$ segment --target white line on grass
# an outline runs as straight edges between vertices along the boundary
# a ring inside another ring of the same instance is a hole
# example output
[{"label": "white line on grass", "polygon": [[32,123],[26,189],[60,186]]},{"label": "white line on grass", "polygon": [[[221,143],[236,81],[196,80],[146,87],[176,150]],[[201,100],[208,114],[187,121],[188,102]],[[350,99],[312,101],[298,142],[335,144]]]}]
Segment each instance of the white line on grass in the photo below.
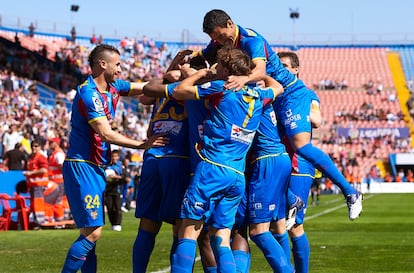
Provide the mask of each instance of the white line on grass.
[{"label": "white line on grass", "polygon": [[[306,216],[304,221],[309,220],[316,218],[320,216],[325,215],[331,212],[341,208],[344,207],[346,207],[346,203],[345,203],[338,206],[328,209],[316,214],[310,216]],[[364,196],[364,200],[366,200],[374,196],[372,195],[370,195],[365,197]]]},{"label": "white line on grass", "polygon": [[[346,206],[346,203],[323,211],[319,213],[315,214],[311,216],[308,216],[304,219],[306,220],[304,221],[313,219],[323,215],[325,215],[331,212]],[[149,273],[166,273],[170,272],[171,269],[170,266],[167,267],[159,271],[154,271]],[[374,196],[372,195],[370,195],[363,198],[366,200]],[[200,256],[197,256],[195,260],[195,262],[201,260]],[[332,203],[334,202],[339,201],[339,199],[335,199],[333,200],[332,200],[328,203]]]}]

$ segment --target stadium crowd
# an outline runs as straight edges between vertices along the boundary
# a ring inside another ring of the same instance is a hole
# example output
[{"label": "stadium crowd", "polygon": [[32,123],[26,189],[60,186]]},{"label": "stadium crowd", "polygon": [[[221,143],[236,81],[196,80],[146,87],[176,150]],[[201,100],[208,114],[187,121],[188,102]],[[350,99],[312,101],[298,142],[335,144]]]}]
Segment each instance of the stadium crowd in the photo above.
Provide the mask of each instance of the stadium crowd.
[{"label": "stadium crowd", "polygon": [[[30,140],[39,139],[46,145],[48,139],[56,137],[61,139],[61,148],[66,151],[69,128],[70,110],[64,103],[73,99],[76,85],[83,80],[90,71],[87,59],[89,52],[97,42],[92,38],[89,46],[69,42],[55,53],[55,62],[45,58],[46,54],[42,51],[33,53],[19,45],[9,46],[0,42],[0,116],[1,124],[0,134],[2,141],[0,155],[3,160],[8,151],[13,150],[16,144],[22,141],[26,154],[30,155]],[[370,124],[380,127],[404,126],[401,110],[397,107],[390,107],[396,100],[394,91],[385,96],[380,92],[370,92],[375,89],[372,81],[365,86],[367,93],[383,97],[389,108],[378,108],[370,102],[364,102],[351,111],[344,109],[336,111],[333,124],[327,124],[329,130],[318,139],[314,140],[317,145],[329,154],[350,180],[361,183],[370,179],[383,182],[387,175],[378,171],[376,175],[371,174],[373,169],[377,169],[375,161],[387,159],[388,153],[411,152],[409,138],[396,138],[391,136],[371,138],[369,139],[338,136],[335,131],[339,127],[350,127]],[[123,69],[122,78],[127,80],[144,81],[162,77],[164,72],[171,62],[173,53],[165,42],[158,46],[144,35],[140,40],[126,37],[120,40],[118,47],[121,53],[121,60]],[[151,107],[139,104],[136,110],[121,103],[112,127],[133,138],[140,140],[145,139]],[[58,91],[53,106],[41,104],[37,87],[38,81]],[[142,158],[142,153],[122,148],[121,159],[128,158],[132,165],[139,165]],[[346,89],[348,83],[344,80],[331,89]],[[319,89],[326,90],[326,82],[333,82],[325,79],[321,81]],[[412,114],[414,108],[412,96],[407,103]],[[369,160],[370,165],[362,163]]]}]

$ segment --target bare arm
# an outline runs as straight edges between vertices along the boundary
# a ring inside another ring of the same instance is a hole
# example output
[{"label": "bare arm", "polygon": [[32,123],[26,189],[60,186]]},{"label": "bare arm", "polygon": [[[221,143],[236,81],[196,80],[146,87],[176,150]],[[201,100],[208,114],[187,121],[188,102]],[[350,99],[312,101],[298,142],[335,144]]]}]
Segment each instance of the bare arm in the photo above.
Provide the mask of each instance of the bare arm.
[{"label": "bare arm", "polygon": [[150,97],[166,97],[166,84],[163,83],[163,80],[151,80],[144,86],[143,91],[144,95]]},{"label": "bare arm", "polygon": [[212,78],[212,74],[213,72],[209,69],[201,69],[187,78],[184,79],[174,90],[173,97],[179,100],[192,100],[196,99],[196,88],[195,84],[201,79],[207,77]]},{"label": "bare arm", "polygon": [[275,97],[276,97],[283,93],[284,89],[282,85],[273,78],[269,76],[266,75],[264,78],[265,86],[273,89],[275,93]]},{"label": "bare arm", "polygon": [[313,128],[318,128],[321,126],[322,122],[322,117],[321,112],[319,107],[319,103],[315,102],[317,101],[313,101],[311,102],[310,119],[311,123]]},{"label": "bare arm", "polygon": [[97,134],[98,133],[103,141],[125,147],[139,149],[147,149],[153,146],[165,146],[166,142],[167,144],[169,139],[161,135],[157,135],[151,136],[148,140],[144,142],[131,139],[117,132],[112,130],[110,125],[107,119],[98,119],[90,124]]}]

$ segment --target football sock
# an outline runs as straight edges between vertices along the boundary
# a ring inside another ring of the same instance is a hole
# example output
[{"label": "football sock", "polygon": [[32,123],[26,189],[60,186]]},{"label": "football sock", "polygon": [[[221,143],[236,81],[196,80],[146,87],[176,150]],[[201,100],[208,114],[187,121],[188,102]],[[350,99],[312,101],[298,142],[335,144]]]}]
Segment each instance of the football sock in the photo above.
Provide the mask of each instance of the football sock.
[{"label": "football sock", "polygon": [[203,268],[204,272],[205,273],[217,273],[217,267],[205,267]]},{"label": "football sock", "polygon": [[156,234],[146,231],[142,229],[139,229],[136,239],[133,246],[133,262],[132,260],[133,268],[133,273],[142,273],[146,272],[147,267],[155,244],[155,240]]},{"label": "football sock", "polygon": [[89,250],[89,252],[84,263],[81,268],[81,272],[84,273],[96,273],[97,271],[97,258],[95,250],[96,248],[96,244],[90,252]]},{"label": "football sock", "polygon": [[282,234],[273,234],[273,236],[280,245],[282,248],[285,254],[288,263],[289,262],[290,264],[290,249],[289,236],[287,231]]},{"label": "football sock", "polygon": [[234,258],[231,250],[230,247],[225,246],[221,246],[222,240],[222,238],[218,236],[211,236],[210,239],[210,243],[212,247],[216,260],[217,266],[217,270],[220,272],[227,272],[231,273],[232,272],[236,273],[236,266]]},{"label": "football sock", "polygon": [[273,236],[268,230],[267,232],[261,233],[250,237],[253,242],[261,249],[266,259],[273,270],[273,272],[292,273],[293,269],[291,265],[287,261],[287,259],[283,249],[282,248]]},{"label": "football sock", "polygon": [[183,238],[178,240],[177,247],[173,257],[171,269],[171,273],[191,273],[193,270],[193,266],[196,253],[196,247],[197,245],[196,240],[188,239]]},{"label": "football sock", "polygon": [[242,250],[233,250],[232,253],[233,254],[236,266],[236,271],[239,273],[248,273],[249,271],[251,257],[250,253],[248,253]]},{"label": "football sock", "polygon": [[310,142],[299,149],[296,150],[297,153],[311,163],[316,167],[325,175],[336,185],[339,187],[345,196],[356,193],[356,191],[345,178],[337,168],[334,163],[328,155],[321,150],[313,146]]},{"label": "football sock", "polygon": [[173,240],[170,252],[170,264],[172,264],[173,254],[175,253],[178,241],[178,237],[177,236],[173,236]]},{"label": "football sock", "polygon": [[75,273],[81,268],[84,263],[89,252],[94,248],[95,244],[95,243],[90,241],[85,237],[82,235],[80,235],[77,240],[73,243],[68,252],[66,258],[63,268],[61,272],[64,273]]},{"label": "football sock", "polygon": [[303,234],[303,235],[296,237],[291,238],[292,244],[292,249],[295,266],[296,273],[306,273],[310,270],[309,269],[310,247],[308,239],[306,235],[306,233]]}]

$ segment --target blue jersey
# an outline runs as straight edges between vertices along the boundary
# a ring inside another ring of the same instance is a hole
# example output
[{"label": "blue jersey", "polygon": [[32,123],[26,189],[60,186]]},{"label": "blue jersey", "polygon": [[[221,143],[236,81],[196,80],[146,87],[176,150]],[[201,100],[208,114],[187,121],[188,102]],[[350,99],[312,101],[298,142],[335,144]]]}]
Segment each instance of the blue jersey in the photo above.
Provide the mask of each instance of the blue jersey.
[{"label": "blue jersey", "polygon": [[[204,130],[204,123],[206,118],[209,113],[208,106],[208,100],[186,100],[185,103],[186,112],[188,113],[188,122],[189,138],[190,158],[191,172],[193,173],[200,159],[196,150],[196,145],[201,141]],[[173,94],[174,90],[178,83],[168,84],[166,88],[166,96],[170,98]]]},{"label": "blue jersey", "polygon": [[[272,49],[270,45],[263,36],[251,29],[243,28],[240,26],[236,26],[237,30],[237,34],[234,41],[234,46],[242,50],[253,60],[262,60],[266,61],[266,74],[272,77],[277,81],[285,88],[297,82],[299,80],[291,72],[284,67],[276,53]],[[220,45],[213,40],[212,40],[206,48],[201,51],[203,56],[209,56],[211,52],[215,52]]]},{"label": "blue jersey", "polygon": [[260,120],[260,124],[258,129],[253,143],[252,152],[253,159],[257,159],[264,156],[280,154],[286,152],[285,147],[281,140],[277,127],[277,118],[272,105],[265,105],[263,111],[263,113]]},{"label": "blue jersey", "polygon": [[82,161],[92,163],[98,165],[106,165],[110,160],[110,144],[106,142],[102,141],[101,137],[94,130],[90,124],[99,119],[106,119],[110,122],[114,119],[116,106],[120,96],[127,96],[130,90],[130,83],[122,80],[117,80],[109,85],[109,91],[100,92],[91,75],[85,82],[78,86],[76,95],[72,104],[71,129],[69,140],[69,147],[66,160],[73,161]]},{"label": "blue jersey", "polygon": [[[164,98],[157,98],[153,110],[149,127],[149,135],[168,133],[169,140],[169,144],[164,146],[151,148],[146,151],[146,154],[150,154],[157,157],[170,156],[188,157],[189,153],[188,140],[188,128],[187,113],[184,106],[184,101],[178,101],[170,97]],[[173,89],[178,83],[167,85],[167,88]]]},{"label": "blue jersey", "polygon": [[203,139],[200,149],[200,155],[202,159],[211,163],[232,169],[239,173],[243,173],[245,169],[245,157],[248,150],[252,143],[256,131],[259,125],[264,105],[272,102],[275,98],[275,91],[271,88],[264,88],[266,89],[245,87],[241,90],[237,92],[230,90],[225,90],[223,80],[215,81],[196,86],[196,98],[209,98],[209,106],[211,114],[206,118]]}]

